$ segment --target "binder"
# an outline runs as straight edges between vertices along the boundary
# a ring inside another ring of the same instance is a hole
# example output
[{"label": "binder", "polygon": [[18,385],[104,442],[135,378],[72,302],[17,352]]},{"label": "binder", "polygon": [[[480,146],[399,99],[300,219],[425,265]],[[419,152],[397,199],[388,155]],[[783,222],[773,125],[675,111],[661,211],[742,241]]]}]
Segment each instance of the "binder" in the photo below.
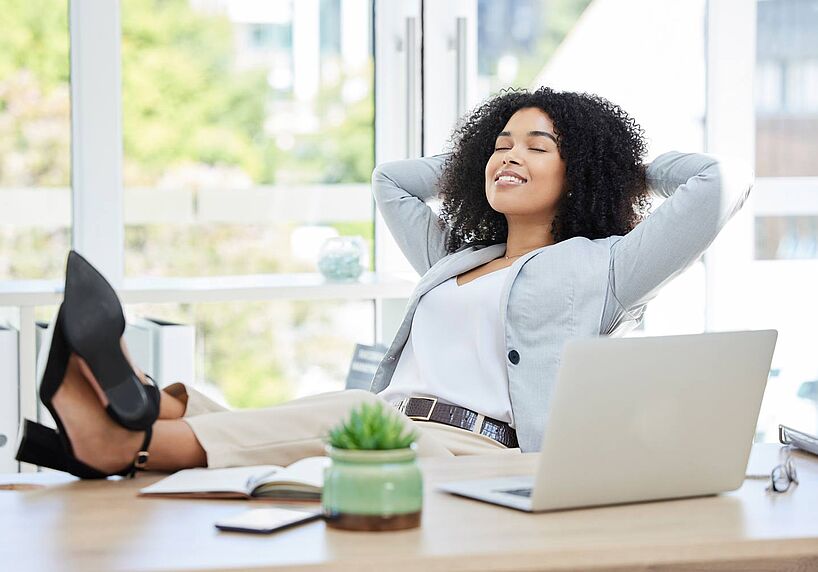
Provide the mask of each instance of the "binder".
[{"label": "binder", "polygon": [[375,374],[380,363],[388,349],[386,345],[378,344],[373,346],[361,344],[356,344],[352,360],[345,383],[345,389],[362,389],[369,390]]},{"label": "binder", "polygon": [[[131,324],[135,332],[131,335],[141,343],[147,338],[150,349],[150,359],[144,359],[146,368],[137,362],[141,369],[153,377],[160,387],[164,387],[172,383],[181,382],[191,384],[195,383],[195,327],[188,324],[182,324],[151,318],[139,318]],[[129,350],[136,360],[135,351],[142,351],[135,348],[132,352],[129,345]],[[148,336],[142,340],[141,336]]]},{"label": "binder", "polygon": [[19,463],[15,460],[17,437],[20,422],[19,415],[19,375],[18,332],[14,329],[7,326],[0,326],[0,473],[19,472]]},{"label": "binder", "polygon": [[818,456],[818,437],[805,433],[783,425],[779,425],[779,442],[789,446],[812,454]]},{"label": "binder", "polygon": [[39,399],[39,391],[43,373],[47,361],[52,334],[49,322],[35,321],[36,350],[36,360],[37,406],[37,421],[42,424],[56,429],[56,425],[50,413]]},{"label": "binder", "polygon": [[124,336],[129,356],[141,371],[155,379],[155,369],[153,359],[153,334],[152,329],[134,323],[130,323],[126,325]]}]

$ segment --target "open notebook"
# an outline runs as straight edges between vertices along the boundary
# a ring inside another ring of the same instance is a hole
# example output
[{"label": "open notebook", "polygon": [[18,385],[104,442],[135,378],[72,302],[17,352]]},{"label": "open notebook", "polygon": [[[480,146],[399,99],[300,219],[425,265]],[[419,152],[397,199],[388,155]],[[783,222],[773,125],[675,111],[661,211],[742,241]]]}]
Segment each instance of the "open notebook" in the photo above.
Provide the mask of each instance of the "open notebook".
[{"label": "open notebook", "polygon": [[183,470],[140,490],[141,495],[195,498],[240,498],[244,499],[259,498],[289,501],[320,501],[323,484],[324,470],[330,463],[330,457],[308,457],[300,460],[286,467],[271,465],[265,465],[219,469],[191,469]]}]

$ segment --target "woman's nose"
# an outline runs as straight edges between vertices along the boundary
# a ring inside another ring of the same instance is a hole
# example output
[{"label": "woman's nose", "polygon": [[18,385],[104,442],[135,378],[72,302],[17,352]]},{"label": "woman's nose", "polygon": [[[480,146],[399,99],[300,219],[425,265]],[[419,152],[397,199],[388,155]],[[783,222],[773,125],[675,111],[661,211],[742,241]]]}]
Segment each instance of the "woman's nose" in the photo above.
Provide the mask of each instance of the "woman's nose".
[{"label": "woman's nose", "polygon": [[503,160],[503,165],[510,163],[517,165],[519,165],[519,162],[516,157],[516,146],[511,146],[513,147],[509,147],[503,155],[502,162]]}]

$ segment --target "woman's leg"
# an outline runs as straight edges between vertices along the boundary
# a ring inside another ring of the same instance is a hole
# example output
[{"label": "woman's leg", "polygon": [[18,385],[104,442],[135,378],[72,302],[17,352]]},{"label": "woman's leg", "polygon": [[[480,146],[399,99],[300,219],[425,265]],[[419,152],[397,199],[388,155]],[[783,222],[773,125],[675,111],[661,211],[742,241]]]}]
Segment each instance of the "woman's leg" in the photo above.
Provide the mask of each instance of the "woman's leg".
[{"label": "woman's leg", "polygon": [[[161,419],[155,422],[146,468],[150,470],[169,471],[202,466],[217,467],[274,464],[287,465],[301,458],[324,454],[324,444],[329,428],[346,418],[352,408],[364,403],[384,402],[374,394],[361,390],[346,390],[307,397],[265,409],[214,412],[173,419]],[[54,403],[60,415],[77,459],[98,470],[109,473],[116,472],[131,463],[144,438],[144,433],[123,428],[109,418],[88,380],[94,376],[82,359],[73,354],[69,361],[65,379],[54,398]],[[433,438],[421,432],[417,452],[424,456],[451,456],[451,452]],[[178,394],[167,396],[179,402],[167,401],[173,407],[184,402]],[[407,431],[416,428],[410,420],[403,417]]]},{"label": "woman's leg", "polygon": [[152,441],[149,447],[149,459],[145,469],[166,472],[173,472],[181,469],[207,466],[207,455],[189,425],[179,418],[171,420],[159,420],[154,424]]},{"label": "woman's leg", "polygon": [[183,402],[164,391],[160,391],[160,397],[159,420],[165,420],[178,419],[184,416],[186,407]]},{"label": "woman's leg", "polygon": [[[142,443],[144,432],[128,430],[120,426],[109,417],[87,377],[92,375],[84,360],[73,354],[69,360],[64,380],[53,399],[53,403],[61,418],[77,459],[105,473],[117,472],[134,461],[134,457]],[[153,426],[154,436],[149,450],[151,455],[148,466],[160,470],[172,470],[205,465],[207,458],[186,423],[178,419],[159,419]],[[172,396],[163,397],[162,404],[167,415],[177,415],[179,402],[175,403]]]},{"label": "woman's leg", "polygon": [[[146,469],[168,472],[191,467],[220,467],[265,464],[287,465],[303,457],[323,455],[328,430],[346,418],[350,410],[364,403],[380,403],[390,408],[381,398],[364,390],[347,390],[310,396],[265,409],[229,411],[178,383],[163,390],[162,402],[166,412],[175,417],[156,420]],[[116,472],[131,463],[144,438],[144,433],[123,428],[110,419],[88,381],[93,375],[83,360],[72,354],[65,379],[54,399],[78,460],[104,472]],[[463,430],[432,423],[415,423],[400,415],[407,431],[416,430],[420,436],[417,442],[419,456],[450,456],[454,454],[479,454],[510,451],[486,437]],[[190,405],[193,416],[178,417]]]},{"label": "woman's leg", "polygon": [[[343,390],[304,397],[268,408],[218,412],[184,418],[207,455],[207,464],[210,468],[264,464],[287,465],[305,457],[325,455],[325,445],[330,429],[348,418],[350,411],[366,403],[380,403],[402,421],[406,432],[419,429],[413,422],[393,409],[377,395],[363,390]],[[452,456],[451,452],[432,436],[420,430],[417,442],[418,456]]]},{"label": "woman's leg", "polygon": [[173,402],[174,409],[179,413],[173,418],[186,417],[190,417],[210,413],[229,411],[229,408],[214,401],[206,395],[195,388],[180,382],[176,382],[169,385],[162,389],[161,395],[161,399]]}]

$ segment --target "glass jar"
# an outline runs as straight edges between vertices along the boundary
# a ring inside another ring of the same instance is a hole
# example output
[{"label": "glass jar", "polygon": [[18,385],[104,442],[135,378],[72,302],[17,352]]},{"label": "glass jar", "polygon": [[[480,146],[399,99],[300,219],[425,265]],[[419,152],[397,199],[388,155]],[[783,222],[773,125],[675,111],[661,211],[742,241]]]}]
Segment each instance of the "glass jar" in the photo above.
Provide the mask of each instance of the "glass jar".
[{"label": "glass jar", "polygon": [[365,268],[366,245],[362,236],[341,236],[327,239],[322,246],[319,253],[318,268],[321,273],[327,280],[344,282],[357,280]]},{"label": "glass jar", "polygon": [[328,526],[340,529],[378,531],[410,529],[420,525],[423,496],[422,476],[416,460],[416,447],[413,443],[410,448],[390,450],[360,450],[338,449],[327,445],[326,450],[333,462],[325,471],[322,505],[325,519]]}]

